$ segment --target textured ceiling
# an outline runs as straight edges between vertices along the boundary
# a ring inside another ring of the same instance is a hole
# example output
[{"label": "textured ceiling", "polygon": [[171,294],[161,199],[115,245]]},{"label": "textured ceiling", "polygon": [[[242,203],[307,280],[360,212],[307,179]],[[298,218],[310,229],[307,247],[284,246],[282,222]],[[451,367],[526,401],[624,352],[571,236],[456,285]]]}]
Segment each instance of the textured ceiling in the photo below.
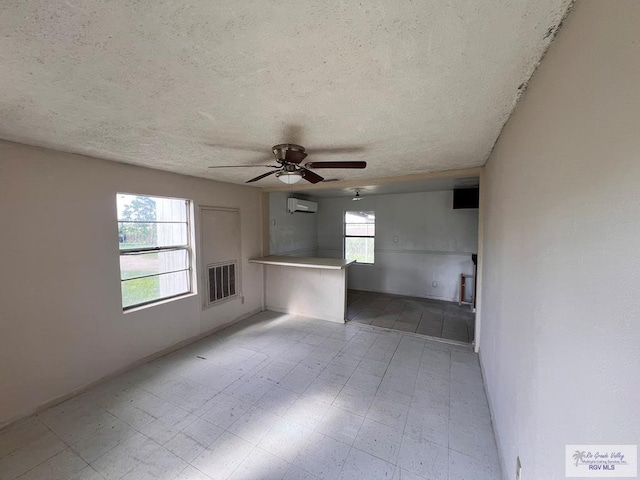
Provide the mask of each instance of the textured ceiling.
[{"label": "textured ceiling", "polygon": [[[209,165],[273,163],[269,148],[276,143],[293,142],[306,146],[312,160],[367,160],[367,170],[319,170],[324,177],[351,180],[471,167],[483,165],[499,133],[567,9],[570,0],[409,1],[403,0],[297,2],[293,1],[216,1],[208,0],[143,2],[136,0],[2,0],[0,8],[0,138],[218,180],[240,183],[267,170],[260,168],[207,169]],[[314,148],[351,147],[340,154],[313,153]],[[254,185],[266,186],[279,184],[272,176]]]}]

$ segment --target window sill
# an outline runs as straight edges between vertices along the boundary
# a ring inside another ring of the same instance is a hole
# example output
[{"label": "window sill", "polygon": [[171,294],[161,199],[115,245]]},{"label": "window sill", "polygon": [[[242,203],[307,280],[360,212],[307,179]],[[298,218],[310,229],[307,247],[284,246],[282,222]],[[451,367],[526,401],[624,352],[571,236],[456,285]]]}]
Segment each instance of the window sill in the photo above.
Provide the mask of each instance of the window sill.
[{"label": "window sill", "polygon": [[154,302],[138,306],[133,307],[122,311],[124,315],[131,313],[139,312],[139,311],[165,304],[198,295],[194,292],[188,292],[190,293],[181,294],[177,296],[159,300]]}]

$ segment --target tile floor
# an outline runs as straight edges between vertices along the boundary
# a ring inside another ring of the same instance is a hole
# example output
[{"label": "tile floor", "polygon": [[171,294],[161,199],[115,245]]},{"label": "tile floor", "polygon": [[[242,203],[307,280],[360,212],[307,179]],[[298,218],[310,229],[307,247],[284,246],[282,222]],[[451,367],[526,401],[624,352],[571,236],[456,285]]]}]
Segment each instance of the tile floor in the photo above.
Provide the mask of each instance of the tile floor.
[{"label": "tile floor", "polygon": [[66,402],[0,431],[0,480],[138,480],[285,479],[496,480],[500,478],[495,441],[477,357],[469,348],[431,341],[417,335],[354,323],[344,325],[268,312],[264,312],[201,341],[124,374]]},{"label": "tile floor", "polygon": [[474,339],[475,316],[469,305],[460,305],[456,303],[422,298],[406,297],[388,294],[353,290],[349,290],[347,298],[348,309],[347,316],[352,321],[381,327],[467,343],[472,343]]}]

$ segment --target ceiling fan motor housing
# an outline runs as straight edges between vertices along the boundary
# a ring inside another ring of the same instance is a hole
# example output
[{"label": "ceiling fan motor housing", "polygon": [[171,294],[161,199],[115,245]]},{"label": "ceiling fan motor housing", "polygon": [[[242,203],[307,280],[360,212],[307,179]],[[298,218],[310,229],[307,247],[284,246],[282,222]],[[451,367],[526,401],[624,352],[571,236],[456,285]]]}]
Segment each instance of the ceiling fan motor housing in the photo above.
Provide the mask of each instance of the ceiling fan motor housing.
[{"label": "ceiling fan motor housing", "polygon": [[277,161],[281,162],[285,160],[287,151],[290,150],[302,153],[305,153],[305,148],[302,146],[294,144],[278,144],[280,145],[275,145],[272,149],[273,152]]}]

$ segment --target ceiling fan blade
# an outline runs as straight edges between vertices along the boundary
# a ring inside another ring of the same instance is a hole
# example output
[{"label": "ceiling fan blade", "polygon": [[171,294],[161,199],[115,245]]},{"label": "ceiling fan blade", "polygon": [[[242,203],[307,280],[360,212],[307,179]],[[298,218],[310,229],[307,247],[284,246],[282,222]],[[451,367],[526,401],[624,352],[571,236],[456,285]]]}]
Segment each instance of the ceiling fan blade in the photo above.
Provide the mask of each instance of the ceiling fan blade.
[{"label": "ceiling fan blade", "polygon": [[318,183],[324,180],[324,178],[317,174],[309,170],[303,169],[301,171],[301,177],[313,184]]},{"label": "ceiling fan blade", "polygon": [[276,173],[281,170],[274,170],[270,172],[268,172],[266,173],[249,180],[246,182],[244,183],[250,183],[254,182],[271,175]]},{"label": "ceiling fan blade", "polygon": [[216,168],[234,168],[253,167],[265,167],[274,168],[278,168],[281,166],[275,165],[265,165],[259,164],[261,165],[233,165],[213,166],[212,166],[207,167],[213,169]]},{"label": "ceiling fan blade", "polygon": [[294,163],[298,164],[299,163],[307,157],[306,153],[301,151],[290,149],[288,149],[285,154],[285,161],[290,163]]},{"label": "ceiling fan blade", "polygon": [[367,164],[365,161],[354,161],[336,162],[329,161],[325,162],[310,162],[305,164],[305,167],[314,169],[321,168],[337,168],[358,169],[362,169],[366,168]]},{"label": "ceiling fan blade", "polygon": [[358,153],[363,151],[366,149],[362,146],[347,146],[343,147],[336,147],[314,148],[309,148],[308,151],[312,154],[330,154],[353,153]]}]

